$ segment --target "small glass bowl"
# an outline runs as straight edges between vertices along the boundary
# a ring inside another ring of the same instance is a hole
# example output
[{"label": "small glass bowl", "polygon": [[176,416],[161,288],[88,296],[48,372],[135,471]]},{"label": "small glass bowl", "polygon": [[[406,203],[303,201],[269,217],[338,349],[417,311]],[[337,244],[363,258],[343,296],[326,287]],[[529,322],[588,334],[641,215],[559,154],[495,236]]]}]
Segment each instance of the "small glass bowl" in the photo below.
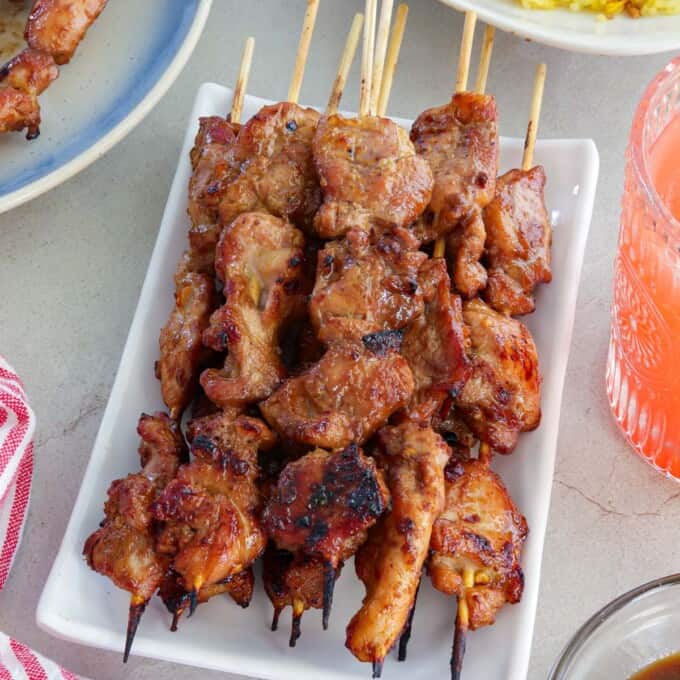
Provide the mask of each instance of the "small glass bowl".
[{"label": "small glass bowl", "polygon": [[655,580],[634,589],[612,601],[588,620],[576,633],[565,648],[550,674],[549,680],[625,680],[646,666],[663,657],[680,652],[680,573]]}]

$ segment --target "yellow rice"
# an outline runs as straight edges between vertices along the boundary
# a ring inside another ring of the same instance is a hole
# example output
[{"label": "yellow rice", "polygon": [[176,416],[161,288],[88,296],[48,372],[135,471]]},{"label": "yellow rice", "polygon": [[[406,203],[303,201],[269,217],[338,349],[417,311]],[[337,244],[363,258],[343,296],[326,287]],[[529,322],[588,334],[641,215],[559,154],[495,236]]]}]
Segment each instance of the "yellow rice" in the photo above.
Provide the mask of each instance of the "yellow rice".
[{"label": "yellow rice", "polygon": [[573,11],[591,11],[608,18],[612,17],[625,11],[630,17],[665,15],[680,13],[680,0],[519,0],[520,4],[526,9],[553,9],[559,7],[567,8]]}]

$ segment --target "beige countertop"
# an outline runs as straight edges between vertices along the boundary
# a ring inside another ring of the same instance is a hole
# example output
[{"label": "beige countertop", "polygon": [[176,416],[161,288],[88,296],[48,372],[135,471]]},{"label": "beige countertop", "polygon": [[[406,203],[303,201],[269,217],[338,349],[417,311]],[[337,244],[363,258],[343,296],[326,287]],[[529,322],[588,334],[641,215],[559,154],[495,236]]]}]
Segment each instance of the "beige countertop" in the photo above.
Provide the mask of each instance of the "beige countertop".
[{"label": "beige countertop", "polygon": [[[0,592],[0,628],[77,672],[98,680],[162,678],[187,680],[229,677],[219,674],[136,658],[123,667],[120,656],[60,641],[37,629],[34,618],[37,601],[66,525],[111,386],[138,297],[176,163],[187,119],[198,85],[204,81],[233,82],[244,37],[253,33],[257,40],[249,92],[273,98],[285,97],[305,1],[214,0],[212,15],[196,51],[174,86],[142,124],[105,157],[49,194],[0,217],[0,350],[22,375],[38,418],[36,466],[32,503],[23,544],[5,591]],[[498,96],[502,135],[522,136],[524,132],[535,63],[547,61],[548,77],[540,131],[542,137],[593,137],[601,155],[600,182],[579,292],[575,329],[566,381],[557,459],[529,679],[543,680],[561,648],[584,619],[616,595],[640,583],[678,570],[680,551],[676,528],[680,513],[680,489],[637,460],[616,429],[604,393],[604,376],[609,327],[612,265],[618,226],[625,144],[635,105],[647,83],[671,55],[631,58],[592,57],[546,48],[504,33],[497,36],[488,90]],[[461,17],[433,0],[411,0],[409,25],[390,105],[391,113],[411,118],[427,106],[446,101],[453,84]],[[364,4],[358,0],[323,0],[301,97],[305,103],[324,103],[352,14]],[[358,78],[355,66],[345,107],[356,108]]]}]

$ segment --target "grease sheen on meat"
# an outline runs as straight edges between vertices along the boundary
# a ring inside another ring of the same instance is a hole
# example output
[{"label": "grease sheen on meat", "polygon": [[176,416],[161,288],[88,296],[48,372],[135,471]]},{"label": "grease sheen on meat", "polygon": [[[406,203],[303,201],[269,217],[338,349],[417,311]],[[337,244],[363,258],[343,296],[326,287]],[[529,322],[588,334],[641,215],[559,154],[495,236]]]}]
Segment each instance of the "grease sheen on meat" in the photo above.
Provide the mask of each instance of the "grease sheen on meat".
[{"label": "grease sheen on meat", "polygon": [[426,260],[419,273],[419,284],[424,296],[424,314],[414,320],[405,332],[401,348],[402,353],[407,360],[413,374],[415,386],[414,395],[407,409],[407,417],[429,423],[444,400],[459,393],[470,373],[470,366],[466,354],[464,328],[460,298],[451,292],[451,286],[445,263],[442,258]]},{"label": "grease sheen on meat", "polygon": [[153,504],[173,477],[186,454],[184,442],[178,425],[161,412],[154,415],[143,414],[139,420],[138,431],[141,438],[139,452],[143,471],[115,481],[110,486],[104,510],[105,518],[101,527],[87,538],[84,547],[84,554],[90,567],[97,572],[110,578],[116,586],[129,592],[145,601],[149,600],[159,586],[167,568],[167,560],[156,552],[156,531],[151,510]]},{"label": "grease sheen on meat", "polygon": [[535,308],[533,293],[538,284],[550,282],[552,277],[550,268],[552,231],[544,201],[545,171],[541,165],[526,171],[515,169],[498,178],[495,199],[483,210],[486,229],[486,261],[488,268],[488,283],[483,295],[488,304],[498,311],[510,315],[519,315],[533,312]]},{"label": "grease sheen on meat", "polygon": [[259,519],[261,500],[256,481],[258,476],[257,451],[273,447],[275,437],[261,420],[227,412],[212,414],[189,422],[188,433],[194,458],[191,463],[182,466],[153,507],[154,518],[166,523],[162,543],[164,550],[173,555],[172,567],[180,576],[185,590],[198,592],[203,586],[217,583],[244,570],[251,565],[264,550],[265,538]]},{"label": "grease sheen on meat", "polygon": [[432,173],[427,163],[417,156],[405,130],[387,118],[369,117],[349,119],[336,114],[321,119],[313,142],[314,160],[320,179],[324,200],[315,218],[316,231],[322,238],[337,238],[353,228],[381,231],[393,227],[406,227],[419,217],[429,202],[432,191]]},{"label": "grease sheen on meat", "polygon": [[[470,630],[494,623],[496,613],[506,602],[515,603],[521,599],[524,579],[520,565],[521,551],[528,532],[526,521],[515,505],[498,475],[489,468],[487,459],[462,462],[452,459],[446,469],[446,498],[444,511],[434,524],[430,548],[432,552],[428,568],[434,587],[447,594],[460,596],[462,590],[468,605]],[[485,583],[476,577],[476,585],[470,588],[462,588],[462,575],[464,568],[485,574]]]},{"label": "grease sheen on meat", "polygon": [[65,64],[69,62],[87,31],[107,4],[107,0],[35,0],[28,19],[25,31],[25,37],[30,47],[52,55],[57,64]]},{"label": "grease sheen on meat", "polygon": [[444,440],[429,427],[411,422],[407,422],[395,427],[384,427],[379,434],[380,449],[378,458],[384,471],[391,498],[391,508],[369,532],[367,541],[359,550],[355,559],[357,575],[366,587],[366,594],[361,608],[352,619],[347,628],[346,645],[360,661],[381,662],[391,649],[403,631],[414,603],[423,565],[428,554],[433,523],[444,508],[444,469],[451,453]]},{"label": "grease sheen on meat", "polygon": [[312,109],[300,107],[296,104],[284,102],[263,107],[260,111],[241,127],[236,140],[229,149],[227,161],[232,170],[225,176],[217,190],[221,197],[219,210],[222,223],[226,225],[243,212],[264,211],[275,216],[289,220],[297,226],[307,231],[311,230],[313,218],[320,203],[320,189],[313,163],[311,145],[320,115]]},{"label": "grease sheen on meat", "polygon": [[27,138],[31,139],[38,136],[41,119],[38,97],[59,74],[57,66],[51,56],[35,49],[25,49],[0,69],[0,132],[27,130]]},{"label": "grease sheen on meat", "polygon": [[540,422],[540,385],[541,381],[536,346],[528,329],[519,321],[496,312],[478,298],[465,303],[463,307],[464,320],[469,329],[472,363],[472,372],[456,402],[456,406],[475,435],[499,453],[509,453],[514,449],[520,432],[535,429]]},{"label": "grease sheen on meat", "polygon": [[209,399],[220,406],[225,407],[257,401],[266,398],[286,375],[279,346],[279,335],[285,324],[304,315],[306,295],[308,288],[304,266],[304,235],[290,223],[263,213],[246,213],[237,218],[221,235],[215,269],[224,283],[225,304],[211,315],[210,323],[203,336],[203,343],[218,352],[229,350],[222,369],[208,369],[201,374],[200,382]]},{"label": "grease sheen on meat", "polygon": [[365,335],[381,331],[404,328],[414,317],[420,316],[423,309],[422,293],[418,284],[418,269],[427,256],[418,250],[418,242],[408,231],[401,229],[383,235],[371,245],[369,235],[362,230],[351,229],[344,239],[327,243],[323,250],[319,251],[316,281],[310,303],[310,316],[320,339],[326,343],[348,340],[359,340]]},{"label": "grease sheen on meat", "polygon": [[298,376],[288,380],[260,405],[264,418],[285,438],[299,443],[332,449],[345,447],[352,442],[361,444],[383,425],[391,414],[408,403],[413,391],[413,377],[406,360],[392,348],[375,351],[360,344],[332,346],[317,364]]}]

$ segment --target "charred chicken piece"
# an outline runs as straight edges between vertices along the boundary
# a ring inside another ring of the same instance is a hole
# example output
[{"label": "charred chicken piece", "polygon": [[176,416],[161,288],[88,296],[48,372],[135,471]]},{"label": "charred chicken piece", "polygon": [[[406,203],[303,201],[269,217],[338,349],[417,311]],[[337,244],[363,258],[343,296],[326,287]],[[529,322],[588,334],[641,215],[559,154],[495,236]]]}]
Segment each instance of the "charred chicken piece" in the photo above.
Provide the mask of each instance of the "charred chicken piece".
[{"label": "charred chicken piece", "polygon": [[[309,608],[322,609],[324,594],[324,565],[322,560],[318,557],[308,555],[301,551],[294,553],[276,548],[272,543],[265,552],[263,560],[263,579],[266,592],[274,608],[272,630],[276,630],[281,612],[289,605],[292,609],[292,620],[289,646],[294,647],[301,634],[301,617]],[[339,563],[335,571],[335,581],[338,578],[343,564]]]},{"label": "charred chicken piece", "polygon": [[488,268],[488,283],[483,295],[488,304],[498,311],[510,315],[519,315],[533,312],[535,308],[533,292],[538,284],[550,282],[552,277],[550,268],[552,231],[544,201],[545,172],[542,166],[537,166],[527,171],[514,169],[499,178],[496,185],[496,197],[484,208],[484,219],[486,227],[486,261]]},{"label": "charred chicken piece", "polygon": [[343,240],[328,242],[318,256],[316,281],[310,304],[310,315],[319,337],[325,344],[346,340],[360,340],[364,335],[392,329],[401,329],[423,312],[422,293],[418,284],[418,269],[427,256],[418,250],[419,243],[406,229],[399,229],[381,236],[375,244],[371,244],[367,233],[358,229],[351,229]]},{"label": "charred chicken piece", "polygon": [[373,459],[366,457],[356,444],[351,444],[344,449],[333,453],[318,449],[287,465],[282,472],[263,514],[263,526],[278,548],[295,553],[299,551],[322,560],[324,568],[323,589],[323,628],[327,628],[331,605],[333,588],[339,564],[350,557],[366,539],[366,532],[386,509],[389,501],[389,493]]},{"label": "charred chicken piece", "polygon": [[321,201],[320,188],[313,164],[311,146],[320,115],[312,109],[304,108],[292,103],[279,103],[264,107],[241,128],[234,144],[230,147],[227,160],[231,169],[221,181],[217,192],[221,198],[219,210],[222,223],[226,225],[244,212],[262,211],[290,221],[305,231],[311,231],[313,218]]},{"label": "charred chicken piece", "polygon": [[106,5],[107,0],[35,0],[28,19],[25,31],[25,38],[30,47],[51,54],[57,64],[61,65],[69,62],[90,26],[97,18]]},{"label": "charred chicken piece", "polygon": [[[254,589],[254,573],[250,566],[243,571],[215,584],[204,586],[199,590],[197,597],[198,604],[203,604],[213,597],[225,593],[229,595],[236,604],[244,608],[249,606]],[[173,614],[171,628],[173,632],[177,630],[179,621],[183,613],[191,604],[191,596],[182,586],[181,577],[171,570],[165,576],[159,590],[159,595],[169,612]]]},{"label": "charred chicken piece", "polygon": [[474,630],[482,626],[493,624],[497,612],[506,602],[513,603],[519,602],[523,589],[523,576],[520,564],[521,551],[528,532],[526,521],[515,505],[498,475],[490,469],[487,458],[465,462],[452,458],[446,469],[446,500],[444,510],[434,525],[430,547],[431,553],[428,569],[434,587],[444,593],[464,599],[467,606],[469,629]]},{"label": "charred chicken piece", "polygon": [[514,449],[520,432],[536,429],[540,420],[540,376],[537,352],[533,339],[528,329],[518,320],[499,314],[478,298],[465,303],[463,307],[464,320],[469,328],[472,366],[472,372],[456,402],[457,408],[474,434],[498,453],[507,454]]},{"label": "charred chicken piece", "polygon": [[450,104],[426,110],[418,118],[411,129],[411,137],[416,149],[430,164],[434,178],[433,194],[425,219],[420,222],[416,231],[422,239],[428,241],[451,234],[448,245],[449,254],[453,265],[453,279],[458,291],[470,298],[486,284],[486,273],[479,263],[484,247],[485,233],[480,211],[493,199],[498,165],[498,139],[496,102],[492,96],[468,92],[454,94]]},{"label": "charred chicken piece", "polygon": [[396,227],[406,227],[419,217],[429,202],[432,194],[432,173],[427,163],[416,154],[407,132],[387,118],[369,117],[348,120],[339,115],[331,115],[320,120],[313,145],[314,161],[320,178],[324,201],[315,218],[316,231],[322,238],[337,238],[353,228],[381,231]]},{"label": "charred chicken piece", "polygon": [[406,422],[398,426],[383,428],[379,434],[379,462],[384,471],[393,506],[369,532],[367,542],[358,550],[355,560],[357,575],[366,587],[366,594],[361,608],[352,619],[347,628],[346,645],[360,661],[373,662],[374,677],[379,677],[384,659],[404,630],[413,607],[423,565],[428,554],[433,523],[444,508],[444,469],[449,459],[450,451],[444,440],[429,427],[411,422]]},{"label": "charred chicken piece", "polygon": [[423,292],[425,302],[423,315],[415,319],[406,330],[401,347],[402,354],[407,360],[413,374],[415,388],[413,397],[407,409],[409,418],[428,424],[447,398],[457,396],[471,372],[466,353],[461,301],[459,297],[452,293],[446,265],[442,258],[426,260],[419,273],[419,286]]},{"label": "charred chicken piece", "polygon": [[228,158],[228,150],[235,141],[239,126],[219,116],[199,118],[199,127],[191,153],[192,173],[189,185],[188,211],[191,221],[191,227],[188,234],[190,247],[183,257],[180,269],[214,275],[215,251],[222,229],[222,225],[219,220],[219,205],[224,189],[233,178],[234,173]]},{"label": "charred chicken piece", "polygon": [[58,69],[51,55],[32,49],[25,49],[0,69],[0,132],[27,130],[27,139],[35,139],[40,133],[39,127],[41,119],[38,97],[58,75]]},{"label": "charred chicken piece", "polygon": [[237,218],[223,233],[219,243],[216,264],[218,274],[224,283],[225,304],[211,315],[210,324],[203,334],[203,344],[219,352],[229,351],[222,369],[207,369],[201,376],[200,382],[208,398],[221,407],[245,404],[265,399],[286,376],[279,346],[279,335],[287,323],[304,316],[306,295],[309,289],[304,266],[304,236],[288,222],[262,213],[246,213]]},{"label": "charred chicken piece", "polygon": [[167,523],[158,543],[160,551],[173,555],[172,568],[181,577],[181,585],[190,595],[191,611],[196,608],[200,588],[220,582],[248,568],[265,549],[265,537],[259,521],[261,500],[256,482],[258,474],[257,451],[273,447],[275,437],[260,420],[227,412],[222,412],[190,421],[188,434],[194,459],[179,469],[176,476],[153,506],[154,518]]},{"label": "charred chicken piece", "polygon": [[147,603],[160,585],[168,565],[167,559],[157,553],[155,546],[157,528],[151,510],[152,505],[175,474],[180,464],[186,457],[186,448],[178,425],[164,413],[152,415],[142,414],[138,426],[138,432],[141,438],[139,450],[142,468],[140,472],[115,481],[111,484],[104,510],[105,518],[100,528],[87,538],[84,547],[84,554],[90,567],[97,572],[111,579],[115,585],[131,594],[131,599],[124,659],[127,660],[138,624]]},{"label": "charred chicken piece", "polygon": [[211,353],[202,343],[202,336],[209,323],[210,316],[215,308],[217,296],[212,278],[208,275],[188,272],[176,279],[175,306],[160,334],[160,356],[155,368],[157,378],[161,381],[161,389],[164,402],[169,409],[171,418],[178,420],[195,395],[198,385],[199,371]]},{"label": "charred chicken piece", "polygon": [[366,336],[361,344],[347,344],[332,346],[316,365],[296,377],[289,379],[259,406],[267,422],[286,439],[303,444],[333,449],[345,447],[352,442],[361,444],[383,425],[392,413],[408,404],[413,392],[413,377],[406,360],[396,351],[394,340],[401,340],[395,332]]}]

